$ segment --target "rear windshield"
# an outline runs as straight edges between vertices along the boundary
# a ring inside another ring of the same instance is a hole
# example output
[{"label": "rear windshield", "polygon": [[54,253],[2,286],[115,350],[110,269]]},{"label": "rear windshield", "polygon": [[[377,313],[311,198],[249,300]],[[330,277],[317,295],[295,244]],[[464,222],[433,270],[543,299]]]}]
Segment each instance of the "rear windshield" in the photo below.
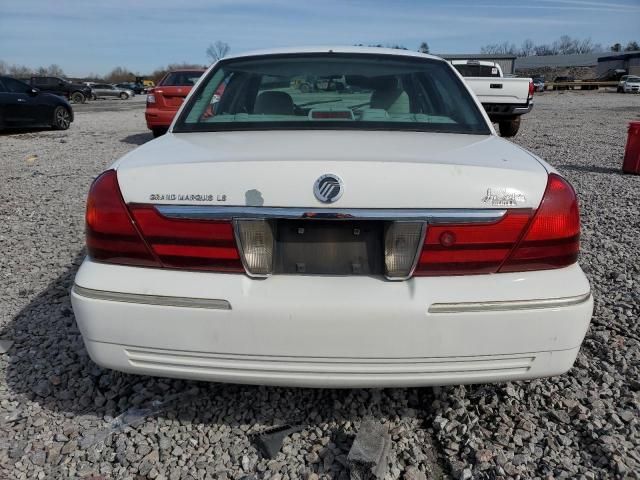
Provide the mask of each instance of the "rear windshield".
[{"label": "rear windshield", "polygon": [[454,68],[464,77],[500,77],[500,74],[498,68],[494,66],[474,64],[453,64]]},{"label": "rear windshield", "polygon": [[459,78],[444,61],[386,55],[326,53],[328,54],[278,55],[232,59],[220,62],[200,85],[183,110],[173,132],[240,130],[299,129],[331,129],[412,130],[475,134],[490,134],[489,129],[479,109]]},{"label": "rear windshield", "polygon": [[161,81],[158,85],[169,86],[193,86],[198,80],[202,75],[204,73],[201,71],[179,71],[177,72],[171,72],[166,75]]}]

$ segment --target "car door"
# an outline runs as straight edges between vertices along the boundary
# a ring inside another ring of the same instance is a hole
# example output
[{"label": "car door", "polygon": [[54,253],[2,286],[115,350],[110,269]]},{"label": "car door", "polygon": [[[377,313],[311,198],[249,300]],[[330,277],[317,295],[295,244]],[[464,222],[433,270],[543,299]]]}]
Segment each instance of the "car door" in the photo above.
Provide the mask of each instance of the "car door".
[{"label": "car door", "polygon": [[109,85],[103,84],[96,84],[92,89],[94,93],[97,97],[106,97],[110,95]]},{"label": "car door", "polygon": [[37,114],[37,109],[28,92],[31,87],[20,81],[7,77],[1,79],[3,86],[2,100],[3,108],[3,120],[6,125],[16,127],[31,125],[38,123]]},{"label": "car door", "polygon": [[8,120],[7,119],[7,110],[10,102],[10,98],[6,89],[4,86],[2,77],[0,80],[0,129],[7,125]]}]

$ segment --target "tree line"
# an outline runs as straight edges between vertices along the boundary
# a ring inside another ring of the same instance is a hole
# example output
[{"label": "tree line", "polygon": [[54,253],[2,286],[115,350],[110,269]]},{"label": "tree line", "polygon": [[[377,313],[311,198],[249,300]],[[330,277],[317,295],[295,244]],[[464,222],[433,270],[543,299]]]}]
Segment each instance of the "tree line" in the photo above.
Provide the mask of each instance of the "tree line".
[{"label": "tree line", "polygon": [[[512,43],[507,41],[499,43],[484,45],[481,49],[481,53],[488,54],[504,54],[515,55],[520,57],[558,55],[578,54],[582,54],[606,52],[600,43],[595,43],[589,38],[581,39],[572,37],[568,35],[562,35],[559,39],[551,43],[536,44],[530,39],[525,39],[519,47]],[[640,50],[638,42],[634,41],[630,41],[624,46],[618,42],[609,47],[609,51],[616,52]]]},{"label": "tree line", "polygon": [[10,64],[0,59],[0,75],[5,75],[17,78],[27,78],[34,75],[39,76],[51,76],[64,77],[64,70],[57,64],[52,64],[47,67],[43,66],[34,69],[24,66],[25,65]]},{"label": "tree line", "polygon": [[[141,75],[133,72],[128,68],[119,66],[114,68],[108,73],[104,75],[93,73],[89,73],[83,80],[108,83],[118,83],[133,82],[139,76],[153,80],[157,82],[171,70],[189,68],[206,68],[206,65],[183,62],[181,63],[174,63],[159,67],[147,75]],[[0,59],[0,75],[6,75],[15,78],[24,79],[34,76],[50,76],[63,78],[67,77],[64,71],[58,64],[52,64],[47,67],[43,66],[35,68],[28,67],[24,65],[10,64]]]}]

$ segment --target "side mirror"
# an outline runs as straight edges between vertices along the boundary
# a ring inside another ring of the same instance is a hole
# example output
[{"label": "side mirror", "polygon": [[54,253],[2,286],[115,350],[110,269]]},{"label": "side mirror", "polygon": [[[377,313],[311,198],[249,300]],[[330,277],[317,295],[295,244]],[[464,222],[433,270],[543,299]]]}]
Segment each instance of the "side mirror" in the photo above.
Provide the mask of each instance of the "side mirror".
[{"label": "side mirror", "polygon": [[30,88],[27,93],[32,96],[34,96],[38,94],[39,93],[39,89],[35,88]]}]

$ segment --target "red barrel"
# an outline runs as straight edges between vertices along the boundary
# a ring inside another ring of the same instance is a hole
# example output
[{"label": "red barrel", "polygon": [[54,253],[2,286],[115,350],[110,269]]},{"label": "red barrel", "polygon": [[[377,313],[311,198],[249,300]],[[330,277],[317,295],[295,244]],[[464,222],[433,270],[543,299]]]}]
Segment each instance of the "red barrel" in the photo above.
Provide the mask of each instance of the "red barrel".
[{"label": "red barrel", "polygon": [[628,136],[622,170],[626,173],[636,174],[640,174],[640,121],[634,121],[629,123]]}]

